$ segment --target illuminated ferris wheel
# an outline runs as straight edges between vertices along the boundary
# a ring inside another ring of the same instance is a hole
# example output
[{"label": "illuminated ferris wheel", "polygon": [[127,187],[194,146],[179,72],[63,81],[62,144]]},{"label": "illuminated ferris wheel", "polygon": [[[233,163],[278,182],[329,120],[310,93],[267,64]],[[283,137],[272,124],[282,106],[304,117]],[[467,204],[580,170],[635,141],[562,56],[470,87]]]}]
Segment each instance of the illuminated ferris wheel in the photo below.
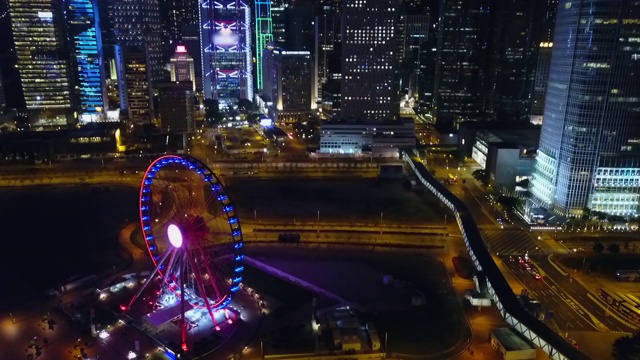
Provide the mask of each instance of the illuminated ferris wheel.
[{"label": "illuminated ferris wheel", "polygon": [[237,213],[218,177],[204,164],[191,156],[179,155],[168,155],[156,159],[145,172],[140,189],[139,207],[142,235],[155,268],[127,306],[123,306],[123,311],[128,309],[150,288],[154,289],[151,312],[147,316],[152,319],[176,319],[181,329],[183,350],[187,351],[186,336],[191,327],[209,324],[218,331],[222,322],[233,323],[233,314],[226,309],[230,304],[233,296],[241,287],[243,267],[243,238]]}]

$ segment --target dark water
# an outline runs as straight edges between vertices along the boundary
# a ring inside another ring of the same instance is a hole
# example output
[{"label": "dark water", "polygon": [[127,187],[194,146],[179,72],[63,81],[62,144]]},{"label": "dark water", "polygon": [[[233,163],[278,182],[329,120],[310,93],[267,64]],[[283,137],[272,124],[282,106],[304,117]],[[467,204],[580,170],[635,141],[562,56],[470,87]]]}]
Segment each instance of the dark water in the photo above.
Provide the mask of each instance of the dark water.
[{"label": "dark water", "polygon": [[42,296],[45,290],[73,275],[83,275],[104,273],[123,264],[116,236],[126,220],[137,220],[137,189],[122,187],[98,188],[87,186],[79,187],[5,189],[0,190],[0,242],[2,246],[0,253],[0,279],[4,285],[0,289],[0,308],[11,306],[35,297]]}]

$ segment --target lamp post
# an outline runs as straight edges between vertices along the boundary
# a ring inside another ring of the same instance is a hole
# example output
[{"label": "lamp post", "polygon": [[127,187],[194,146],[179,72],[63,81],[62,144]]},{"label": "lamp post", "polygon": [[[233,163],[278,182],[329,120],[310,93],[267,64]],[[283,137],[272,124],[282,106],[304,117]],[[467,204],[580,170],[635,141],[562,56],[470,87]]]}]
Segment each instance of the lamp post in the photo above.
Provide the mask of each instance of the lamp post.
[{"label": "lamp post", "polygon": [[388,337],[388,331],[385,331],[384,349],[385,354],[389,353],[387,349]]}]

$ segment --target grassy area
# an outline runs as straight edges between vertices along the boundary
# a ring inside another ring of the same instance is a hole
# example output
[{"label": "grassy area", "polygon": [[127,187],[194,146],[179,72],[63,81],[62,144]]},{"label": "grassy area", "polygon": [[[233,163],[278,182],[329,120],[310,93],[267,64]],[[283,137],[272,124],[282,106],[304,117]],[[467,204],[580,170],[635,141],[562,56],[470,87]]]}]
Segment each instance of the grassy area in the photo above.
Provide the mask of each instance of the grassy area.
[{"label": "grassy area", "polygon": [[[371,317],[383,342],[385,331],[388,335],[388,347],[390,352],[421,355],[435,354],[445,351],[455,345],[463,335],[464,331],[456,312],[460,311],[455,303],[452,303],[447,295],[446,283],[442,281],[447,272],[439,260],[424,255],[392,252],[372,253],[359,250],[342,250],[338,252],[330,250],[319,250],[312,252],[292,249],[280,250],[276,256],[265,249],[253,249],[248,252],[250,256],[260,257],[271,256],[296,259],[310,263],[308,272],[321,267],[312,265],[320,261],[362,263],[368,265],[383,274],[391,274],[394,278],[405,282],[411,287],[424,294],[425,304],[401,311],[379,312],[372,314],[365,314],[367,318]],[[252,279],[252,273],[246,273],[245,280],[262,283],[262,279]],[[340,286],[334,287],[328,286],[327,291],[339,292]],[[271,293],[271,285],[265,286],[267,293]]]},{"label": "grassy area", "polygon": [[[7,276],[14,277],[19,274],[20,283],[33,287],[39,294],[43,294],[45,289],[63,281],[73,275],[101,274],[112,273],[113,266],[119,268],[124,264],[117,241],[117,236],[126,219],[137,219],[137,189],[113,187],[109,192],[94,192],[91,187],[63,187],[61,188],[37,188],[0,190],[0,203],[8,205],[0,207],[0,217],[5,226],[0,227],[0,235],[5,245],[4,251],[0,253],[0,271]],[[23,301],[24,292],[18,287],[14,288],[5,286],[7,297],[0,295],[0,307]]]},{"label": "grassy area", "polygon": [[235,179],[227,185],[228,191],[239,212],[241,219],[255,219],[267,221],[317,221],[319,212],[321,221],[357,222],[379,222],[382,212],[383,221],[399,223],[408,223],[443,222],[442,209],[439,204],[432,202],[424,195],[407,189],[401,181],[370,179],[345,180],[297,179],[271,179],[267,180],[251,179]]},{"label": "grassy area", "polygon": [[259,293],[266,294],[284,304],[269,315],[276,318],[286,315],[287,312],[292,311],[306,303],[312,300],[313,295],[305,290],[269,274],[255,268],[249,265],[245,264],[245,269],[243,274],[244,284],[254,289]]}]

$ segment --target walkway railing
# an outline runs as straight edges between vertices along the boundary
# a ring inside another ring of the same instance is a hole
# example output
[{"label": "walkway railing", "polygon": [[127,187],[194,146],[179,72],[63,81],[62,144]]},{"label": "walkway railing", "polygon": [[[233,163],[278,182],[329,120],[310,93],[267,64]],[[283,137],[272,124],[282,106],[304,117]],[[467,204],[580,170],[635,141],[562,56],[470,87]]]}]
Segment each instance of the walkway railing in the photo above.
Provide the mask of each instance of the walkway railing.
[{"label": "walkway railing", "polygon": [[522,308],[511,288],[494,262],[483,241],[477,226],[464,203],[450,192],[443,184],[432,176],[418,158],[406,152],[402,152],[403,160],[408,163],[414,172],[418,180],[453,212],[470,256],[477,270],[484,272],[487,278],[487,284],[489,295],[505,320],[512,326],[548,354],[550,358],[558,360],[575,360],[590,359],[587,356]]}]

